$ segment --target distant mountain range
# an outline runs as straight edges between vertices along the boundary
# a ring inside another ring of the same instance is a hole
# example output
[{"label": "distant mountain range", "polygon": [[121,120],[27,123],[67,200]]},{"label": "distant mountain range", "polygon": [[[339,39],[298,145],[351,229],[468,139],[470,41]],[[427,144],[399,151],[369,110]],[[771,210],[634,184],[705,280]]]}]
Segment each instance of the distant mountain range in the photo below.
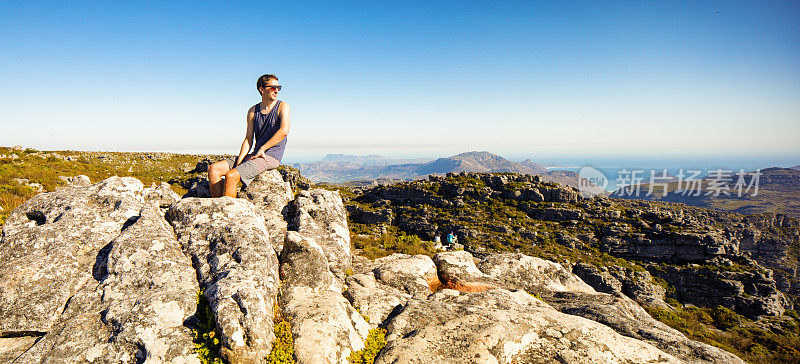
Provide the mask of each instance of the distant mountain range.
[{"label": "distant mountain range", "polygon": [[[790,217],[800,218],[800,165],[789,168],[782,168],[776,167],[760,170],[761,174],[758,178],[758,185],[757,195],[753,196],[756,184],[751,174],[742,181],[746,184],[741,187],[743,193],[739,196],[737,184],[739,176],[733,175],[729,181],[720,183],[711,178],[703,178],[699,185],[687,188],[684,181],[682,191],[675,180],[668,183],[666,196],[662,196],[662,191],[661,187],[654,188],[654,193],[649,196],[645,195],[649,189],[649,184],[639,184],[639,194],[631,194],[632,190],[620,189],[612,193],[611,197],[626,199],[656,200],[683,203],[689,205],[748,214],[764,212],[782,213]],[[722,193],[718,194],[714,191],[727,191],[728,194]],[[701,192],[696,196],[698,188]]]},{"label": "distant mountain range", "polygon": [[[486,173],[497,172],[513,172],[518,173],[540,175],[543,180],[554,182],[567,186],[578,187],[578,177],[576,173],[567,171],[549,171],[543,166],[528,159],[521,162],[514,162],[486,151],[472,151],[448,157],[431,160],[419,159],[415,160],[391,159],[378,155],[361,156],[340,154],[328,154],[320,161],[309,163],[299,163],[291,165],[299,169],[303,175],[315,182],[342,183],[346,182],[350,185],[367,185],[379,183],[383,181],[426,179],[428,175],[443,175],[447,173],[474,172]],[[606,193],[601,188],[591,189],[592,194]]]},{"label": "distant mountain range", "polygon": [[397,159],[392,159],[377,155],[367,155],[363,156],[342,154],[327,154],[323,159],[316,163],[325,163],[349,165],[372,166],[382,166],[402,164],[424,163],[429,162],[433,159],[429,158]]}]

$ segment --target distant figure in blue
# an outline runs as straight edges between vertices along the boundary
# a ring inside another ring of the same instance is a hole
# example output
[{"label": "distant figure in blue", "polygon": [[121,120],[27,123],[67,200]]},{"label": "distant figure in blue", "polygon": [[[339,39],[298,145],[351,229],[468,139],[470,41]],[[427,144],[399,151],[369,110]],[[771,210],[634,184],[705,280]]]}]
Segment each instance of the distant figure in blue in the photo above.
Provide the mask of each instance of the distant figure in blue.
[{"label": "distant figure in blue", "polygon": [[[211,197],[218,197],[225,196],[236,197],[236,190],[240,180],[247,186],[260,173],[278,167],[284,152],[290,125],[290,112],[288,104],[277,99],[278,94],[281,90],[277,76],[270,74],[266,74],[258,78],[256,86],[262,98],[261,102],[253,106],[248,110],[246,119],[247,123],[246,132],[237,159],[230,158],[213,164],[208,168],[208,174]],[[225,181],[221,181],[224,175]]]},{"label": "distant figure in blue", "polygon": [[446,240],[448,244],[448,245],[452,246],[455,242],[455,235],[451,232],[447,234]]}]

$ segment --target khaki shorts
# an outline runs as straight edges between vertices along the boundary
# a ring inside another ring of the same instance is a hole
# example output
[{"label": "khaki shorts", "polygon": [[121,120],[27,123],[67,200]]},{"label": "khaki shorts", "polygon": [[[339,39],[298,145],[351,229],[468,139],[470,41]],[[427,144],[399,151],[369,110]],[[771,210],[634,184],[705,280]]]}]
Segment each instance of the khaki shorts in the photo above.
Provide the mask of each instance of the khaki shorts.
[{"label": "khaki shorts", "polygon": [[256,176],[264,172],[278,167],[280,163],[277,160],[270,156],[260,157],[255,159],[249,160],[252,154],[248,154],[244,158],[242,163],[234,168],[235,158],[228,158],[226,160],[230,169],[236,169],[239,173],[241,177],[241,181],[246,185],[250,184]]}]

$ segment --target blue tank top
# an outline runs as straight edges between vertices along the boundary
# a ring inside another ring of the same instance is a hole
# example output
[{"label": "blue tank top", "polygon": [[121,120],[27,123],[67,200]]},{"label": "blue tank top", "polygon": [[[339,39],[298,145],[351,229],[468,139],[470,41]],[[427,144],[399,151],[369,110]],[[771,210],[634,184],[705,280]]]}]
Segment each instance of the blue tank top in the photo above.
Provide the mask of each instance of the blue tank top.
[{"label": "blue tank top", "polygon": [[[282,101],[278,100],[267,115],[261,113],[261,103],[258,103],[255,107],[253,138],[255,141],[255,146],[253,150],[256,151],[269,141],[281,127],[281,119],[278,110]],[[286,137],[277,144],[268,149],[265,153],[280,162],[283,155],[288,137]]]}]

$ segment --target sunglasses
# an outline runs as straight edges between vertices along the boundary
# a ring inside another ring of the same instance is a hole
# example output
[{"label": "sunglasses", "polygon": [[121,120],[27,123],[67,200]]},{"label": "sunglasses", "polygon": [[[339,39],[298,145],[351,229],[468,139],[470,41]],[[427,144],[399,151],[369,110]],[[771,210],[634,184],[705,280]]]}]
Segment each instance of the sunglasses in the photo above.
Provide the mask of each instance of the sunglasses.
[{"label": "sunglasses", "polygon": [[273,89],[277,91],[281,91],[282,87],[283,86],[278,85],[276,86],[272,86],[268,85],[263,87],[268,90],[271,89]]}]

